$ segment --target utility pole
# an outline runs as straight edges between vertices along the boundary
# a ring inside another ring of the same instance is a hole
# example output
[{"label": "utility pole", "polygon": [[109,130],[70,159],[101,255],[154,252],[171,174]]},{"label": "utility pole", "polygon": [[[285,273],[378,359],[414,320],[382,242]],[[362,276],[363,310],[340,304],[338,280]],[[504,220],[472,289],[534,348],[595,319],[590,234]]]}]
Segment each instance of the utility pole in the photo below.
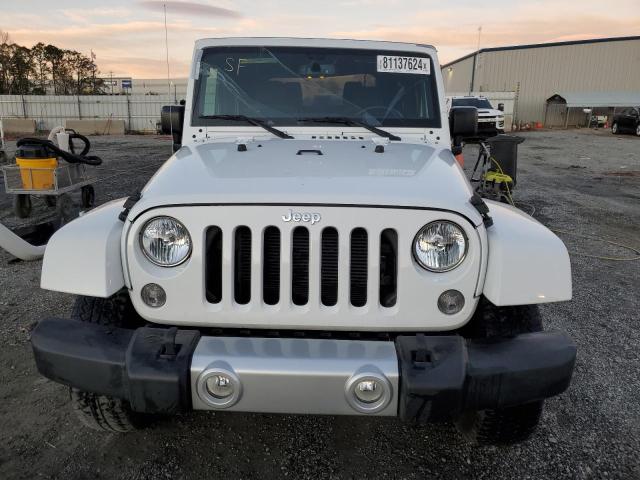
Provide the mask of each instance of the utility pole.
[{"label": "utility pole", "polygon": [[168,95],[171,95],[171,89],[170,72],[169,59],[168,40],[167,23],[167,19],[166,4],[163,4],[164,16],[165,39],[166,59],[167,69]]},{"label": "utility pole", "polygon": [[113,73],[114,72],[110,71],[110,85],[111,95],[113,95]]},{"label": "utility pole", "polygon": [[96,93],[96,75],[95,77],[96,71],[96,65],[95,60],[96,62],[96,56],[92,49],[91,49],[92,69],[92,80],[93,84],[92,91],[91,93],[95,95]]},{"label": "utility pole", "polygon": [[475,87],[475,82],[476,72],[478,65],[478,60],[480,48],[480,42],[481,38],[482,26],[478,26],[478,35],[477,48],[475,53],[473,57],[473,62],[471,75],[471,79],[469,87],[469,95],[471,95]]}]

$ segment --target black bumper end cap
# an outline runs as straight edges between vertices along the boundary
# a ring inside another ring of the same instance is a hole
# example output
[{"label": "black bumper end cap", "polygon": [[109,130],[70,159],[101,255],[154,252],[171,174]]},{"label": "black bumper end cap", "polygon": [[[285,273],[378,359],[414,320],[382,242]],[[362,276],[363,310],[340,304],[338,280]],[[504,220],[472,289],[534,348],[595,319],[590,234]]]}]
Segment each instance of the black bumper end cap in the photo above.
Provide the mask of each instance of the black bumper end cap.
[{"label": "black bumper end cap", "polygon": [[[478,340],[468,341],[457,335],[445,336],[398,336],[396,342],[400,365],[400,395],[399,414],[401,418],[421,422],[449,420],[466,410],[498,409],[544,399],[562,393],[570,384],[576,356],[576,345],[565,332],[550,331],[523,334],[510,338],[495,340]],[[417,357],[427,358],[422,362],[416,362]]]},{"label": "black bumper end cap", "polygon": [[86,391],[127,400],[134,411],[150,413],[174,413],[191,409],[190,378],[191,359],[200,336],[197,330],[177,330],[168,338],[175,339],[173,347],[167,351],[167,328],[143,327],[134,330],[81,322],[76,320],[52,318],[40,321],[32,333],[31,341],[37,368],[42,375],[54,381]]}]

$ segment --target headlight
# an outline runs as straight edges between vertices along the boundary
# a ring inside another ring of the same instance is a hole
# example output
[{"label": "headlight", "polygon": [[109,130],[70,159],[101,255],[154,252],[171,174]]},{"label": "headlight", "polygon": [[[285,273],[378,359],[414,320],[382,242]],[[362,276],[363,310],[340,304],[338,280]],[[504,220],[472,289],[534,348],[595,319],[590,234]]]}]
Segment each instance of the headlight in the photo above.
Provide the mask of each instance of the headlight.
[{"label": "headlight", "polygon": [[425,225],[417,234],[414,241],[414,256],[417,262],[425,269],[435,272],[446,272],[458,266],[463,260],[466,254],[467,244],[466,237],[462,229],[456,224],[452,222],[440,220]]},{"label": "headlight", "polygon": [[175,219],[167,216],[153,218],[147,222],[142,230],[140,237],[140,242],[142,250],[146,257],[153,263],[160,266],[167,267],[177,266],[183,262],[189,257],[192,247],[191,239],[188,231],[184,225]]}]

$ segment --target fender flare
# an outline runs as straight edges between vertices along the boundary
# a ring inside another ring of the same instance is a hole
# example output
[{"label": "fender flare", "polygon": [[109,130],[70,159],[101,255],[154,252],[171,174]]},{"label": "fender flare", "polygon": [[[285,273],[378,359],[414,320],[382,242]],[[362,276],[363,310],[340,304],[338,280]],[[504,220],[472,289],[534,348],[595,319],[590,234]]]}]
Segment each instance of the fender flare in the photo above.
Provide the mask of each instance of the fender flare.
[{"label": "fender flare", "polygon": [[536,304],[572,300],[572,280],[569,254],[563,242],[545,226],[516,208],[493,201],[486,201],[494,224],[487,229],[488,249],[488,261],[483,290],[484,297],[498,306]]},{"label": "fender flare", "polygon": [[125,199],[119,199],[104,204],[88,213],[74,220],[57,231],[48,242],[44,255],[41,278],[41,288],[73,294],[105,298],[111,296],[125,286],[121,256],[121,237],[124,224],[117,217],[122,210]]}]

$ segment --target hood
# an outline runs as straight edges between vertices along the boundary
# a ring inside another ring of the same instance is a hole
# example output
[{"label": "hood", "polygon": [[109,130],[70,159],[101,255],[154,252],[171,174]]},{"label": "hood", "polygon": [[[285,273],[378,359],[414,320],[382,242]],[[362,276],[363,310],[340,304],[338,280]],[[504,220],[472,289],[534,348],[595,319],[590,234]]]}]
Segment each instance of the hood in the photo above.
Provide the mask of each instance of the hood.
[{"label": "hood", "polygon": [[284,140],[275,138],[271,140],[246,142],[247,151],[239,151],[236,143],[208,143],[183,147],[160,168],[142,191],[142,197],[132,209],[129,218],[134,218],[141,212],[157,206],[183,204],[276,204],[291,205],[306,204],[365,205],[407,207],[422,207],[455,211],[465,215],[476,225],[481,224],[481,217],[469,202],[473,192],[463,173],[450,150],[427,145],[392,142],[384,146],[384,153],[376,153],[376,144],[370,140]]}]

